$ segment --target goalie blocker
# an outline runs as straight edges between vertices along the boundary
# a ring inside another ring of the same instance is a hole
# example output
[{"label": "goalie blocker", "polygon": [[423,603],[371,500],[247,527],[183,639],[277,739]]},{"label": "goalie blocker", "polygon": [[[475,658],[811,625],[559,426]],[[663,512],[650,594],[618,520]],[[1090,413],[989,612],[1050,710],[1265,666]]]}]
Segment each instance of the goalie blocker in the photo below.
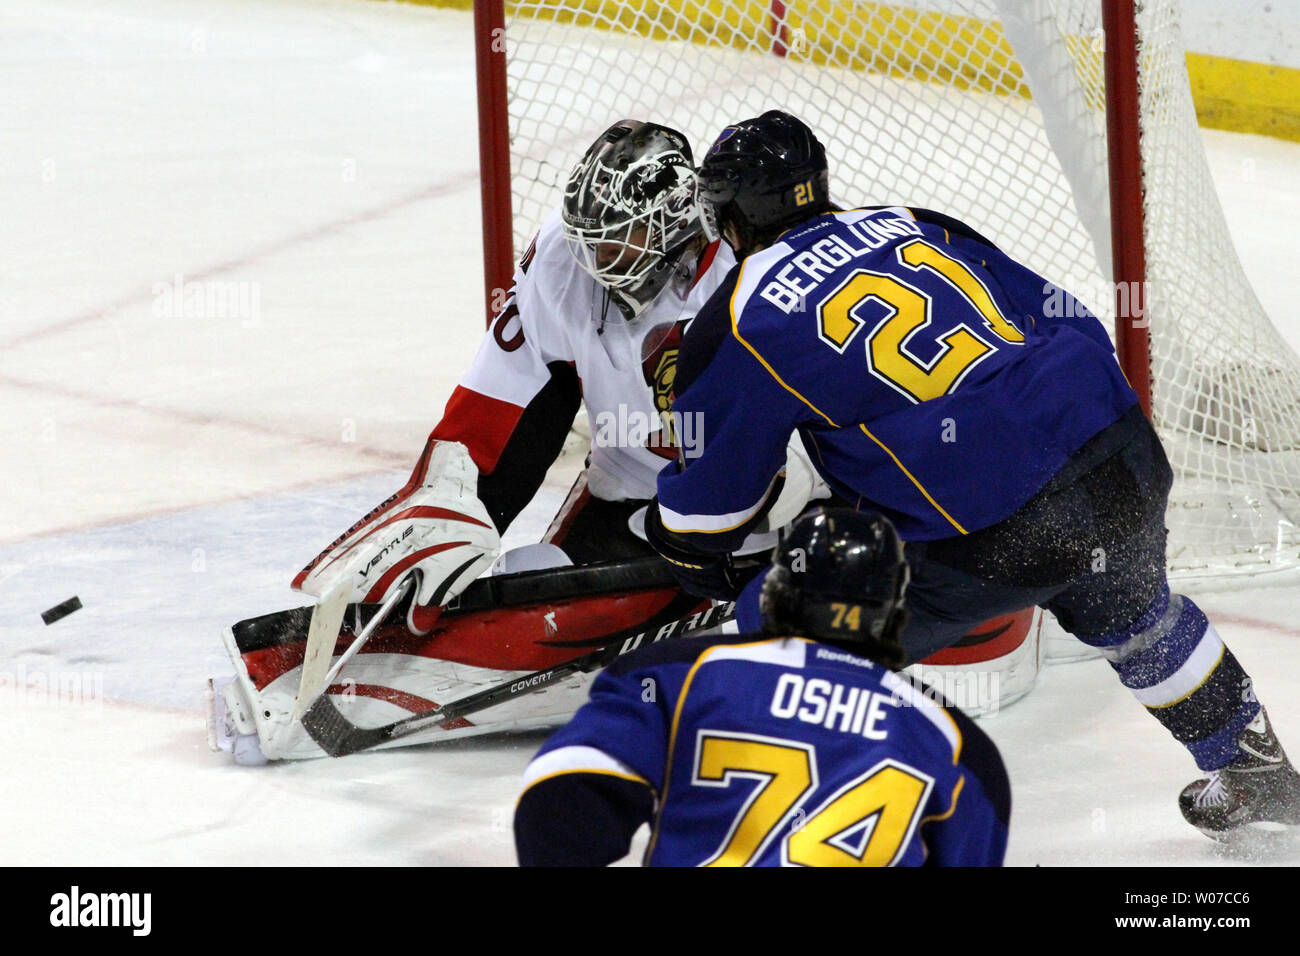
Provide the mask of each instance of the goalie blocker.
[{"label": "goalie blocker", "polygon": [[430,439],[405,486],[338,537],[294,578],[292,587],[319,598],[341,583],[349,603],[379,603],[411,573],[418,577],[415,599],[407,605],[407,625],[413,634],[428,634],[442,607],[485,571],[500,552],[500,535],[477,493],[478,470],[463,443]]}]

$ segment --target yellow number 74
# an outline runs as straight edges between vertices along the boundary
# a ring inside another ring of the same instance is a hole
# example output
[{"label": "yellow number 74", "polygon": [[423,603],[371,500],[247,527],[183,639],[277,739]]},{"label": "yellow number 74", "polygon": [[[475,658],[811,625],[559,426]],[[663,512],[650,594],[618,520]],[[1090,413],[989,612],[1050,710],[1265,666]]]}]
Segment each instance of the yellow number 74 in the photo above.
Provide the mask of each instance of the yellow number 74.
[{"label": "yellow number 74", "polygon": [[756,782],[720,845],[703,866],[744,866],[753,863],[783,830],[790,830],[784,840],[783,859],[791,864],[810,866],[887,866],[896,863],[909,843],[935,779],[899,761],[888,757],[834,792],[808,815],[801,805],[818,787],[815,747],[796,741],[717,731],[699,731],[693,785],[727,788],[748,779]]}]

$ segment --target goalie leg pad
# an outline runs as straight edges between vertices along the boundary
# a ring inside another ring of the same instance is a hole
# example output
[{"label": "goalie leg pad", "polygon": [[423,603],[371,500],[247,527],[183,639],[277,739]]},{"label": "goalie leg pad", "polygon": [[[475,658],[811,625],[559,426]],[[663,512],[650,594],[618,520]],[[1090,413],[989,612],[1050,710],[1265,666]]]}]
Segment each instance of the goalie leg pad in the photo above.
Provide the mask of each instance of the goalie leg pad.
[{"label": "goalie leg pad", "polygon": [[[616,572],[602,567],[563,568],[484,578],[442,615],[432,633],[415,636],[401,622],[382,624],[362,650],[345,667],[327,693],[349,720],[361,726],[379,726],[459,700],[488,687],[563,663],[708,607],[708,602],[682,595],[668,582],[669,576],[629,565]],[[311,612],[303,607],[237,623],[226,640],[266,758],[295,759],[325,755],[298,724],[290,722]],[[409,745],[471,734],[560,723],[582,705],[589,674],[570,680],[498,705],[446,726],[436,726],[393,745]],[[368,609],[355,607],[347,613],[337,652],[349,645]],[[479,599],[505,593],[527,596],[522,603],[482,606]],[[568,597],[543,598],[541,592],[557,594],[556,580]]]},{"label": "goalie leg pad", "polygon": [[1033,689],[1042,663],[1041,627],[1042,613],[1036,606],[992,619],[974,628],[959,641],[906,669],[971,716],[994,716],[1003,708],[1021,699]]}]

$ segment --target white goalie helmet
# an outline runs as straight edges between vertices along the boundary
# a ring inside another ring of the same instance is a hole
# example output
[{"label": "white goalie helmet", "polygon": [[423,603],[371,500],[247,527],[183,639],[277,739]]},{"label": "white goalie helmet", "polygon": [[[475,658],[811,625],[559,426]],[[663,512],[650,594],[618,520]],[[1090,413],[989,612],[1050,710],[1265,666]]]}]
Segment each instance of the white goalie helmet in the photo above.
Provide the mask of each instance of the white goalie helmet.
[{"label": "white goalie helmet", "polygon": [[577,263],[608,291],[629,319],[639,314],[666,285],[690,241],[703,231],[696,194],[696,177],[690,147],[684,135],[670,128],[633,120],[621,120],[600,136],[575,168],[566,186],[562,212],[564,232]]}]

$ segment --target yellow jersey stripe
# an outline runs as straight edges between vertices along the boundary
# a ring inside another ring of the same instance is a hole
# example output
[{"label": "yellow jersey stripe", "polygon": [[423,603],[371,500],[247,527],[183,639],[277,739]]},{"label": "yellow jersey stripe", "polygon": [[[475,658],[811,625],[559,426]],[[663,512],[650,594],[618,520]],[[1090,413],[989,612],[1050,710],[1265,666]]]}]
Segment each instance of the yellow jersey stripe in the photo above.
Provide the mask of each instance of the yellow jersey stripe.
[{"label": "yellow jersey stripe", "polygon": [[946,708],[940,708],[941,713],[951,724],[956,735],[956,741],[953,754],[953,765],[956,767],[959,761],[964,739],[960,729],[956,722]]},{"label": "yellow jersey stripe", "polygon": [[735,306],[737,296],[742,286],[744,269],[750,260],[746,259],[741,265],[736,284],[730,303],[731,324],[733,335],[754,357],[762,366],[781,386],[800,400],[833,427],[840,427],[830,417],[800,393],[784,381],[781,377],[761,355],[740,333],[738,327],[738,317]]},{"label": "yellow jersey stripe", "polygon": [[653,786],[646,780],[639,775],[623,773],[605,769],[589,768],[579,768],[575,767],[556,771],[540,777],[530,782],[520,794],[516,802],[516,807],[525,794],[535,786],[545,781],[567,774],[589,774],[606,775],[644,785],[653,792]]},{"label": "yellow jersey stripe", "polygon": [[[743,510],[722,515],[684,514],[676,512],[660,503],[660,519],[666,529],[677,534],[705,534],[724,533],[740,527],[751,520],[766,505],[774,490],[777,478],[785,478],[786,471],[783,467],[774,477],[758,501],[752,506]],[[694,525],[723,522],[732,522],[724,527],[688,527],[685,525]],[[681,565],[691,567],[694,565]]]},{"label": "yellow jersey stripe", "polygon": [[965,779],[965,775],[961,775],[953,788],[951,805],[944,813],[937,815],[924,817],[918,822],[917,829],[929,822],[933,822],[945,820],[951,817],[954,813],[958,802],[959,796],[962,791]]},{"label": "yellow jersey stripe", "polygon": [[939,505],[920,482],[913,476],[892,451],[862,424],[859,424],[860,429],[888,455],[898,467],[922,494],[926,499],[958,532],[964,535],[968,533],[943,507]]}]

